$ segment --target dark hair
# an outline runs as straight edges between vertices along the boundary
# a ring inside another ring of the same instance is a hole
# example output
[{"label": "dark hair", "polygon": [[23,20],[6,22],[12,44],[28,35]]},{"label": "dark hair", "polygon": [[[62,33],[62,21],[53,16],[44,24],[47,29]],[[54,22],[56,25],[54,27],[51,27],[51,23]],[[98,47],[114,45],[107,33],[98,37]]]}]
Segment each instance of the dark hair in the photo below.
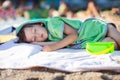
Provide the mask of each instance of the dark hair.
[{"label": "dark hair", "polygon": [[25,42],[26,42],[26,37],[24,32],[24,28],[25,28],[27,27],[23,27],[19,32],[17,35],[19,39],[18,42],[18,43]]},{"label": "dark hair", "polygon": [[18,42],[19,43],[23,42],[30,43],[26,41],[26,37],[25,34],[24,29],[28,27],[33,27],[33,25],[40,25],[44,27],[45,27],[44,23],[38,22],[40,23],[33,23],[24,25],[17,35],[19,39]]}]

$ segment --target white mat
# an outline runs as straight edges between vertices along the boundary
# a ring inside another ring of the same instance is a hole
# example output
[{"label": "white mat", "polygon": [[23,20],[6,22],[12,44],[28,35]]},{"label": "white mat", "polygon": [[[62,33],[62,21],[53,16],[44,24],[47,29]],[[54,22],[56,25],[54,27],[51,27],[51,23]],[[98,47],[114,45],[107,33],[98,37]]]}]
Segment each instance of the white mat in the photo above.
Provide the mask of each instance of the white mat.
[{"label": "white mat", "polygon": [[14,43],[14,39],[13,41],[8,42],[4,44],[0,45],[0,69],[5,69],[9,68],[16,69],[23,69],[31,67],[39,66],[46,67],[54,69],[62,70],[71,72],[84,71],[90,71],[107,70],[111,70],[115,71],[120,72],[120,51],[115,51],[114,53],[110,54],[95,56],[89,54],[84,50],[79,50],[67,49],[63,49],[51,52],[44,52],[40,51],[41,47],[36,45],[26,44],[22,44],[24,43],[19,44]]}]

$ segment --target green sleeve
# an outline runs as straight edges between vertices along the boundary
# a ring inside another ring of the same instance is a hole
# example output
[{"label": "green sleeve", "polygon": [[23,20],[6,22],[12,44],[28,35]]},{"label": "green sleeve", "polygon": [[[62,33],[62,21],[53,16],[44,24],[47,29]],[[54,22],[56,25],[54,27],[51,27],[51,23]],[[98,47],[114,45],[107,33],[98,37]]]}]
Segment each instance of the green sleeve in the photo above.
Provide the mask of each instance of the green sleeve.
[{"label": "green sleeve", "polygon": [[63,35],[64,26],[64,22],[62,21],[58,18],[53,18],[49,19],[47,26],[47,28],[49,32],[49,38],[48,36],[49,40],[54,41],[58,41],[62,40],[64,36]]}]

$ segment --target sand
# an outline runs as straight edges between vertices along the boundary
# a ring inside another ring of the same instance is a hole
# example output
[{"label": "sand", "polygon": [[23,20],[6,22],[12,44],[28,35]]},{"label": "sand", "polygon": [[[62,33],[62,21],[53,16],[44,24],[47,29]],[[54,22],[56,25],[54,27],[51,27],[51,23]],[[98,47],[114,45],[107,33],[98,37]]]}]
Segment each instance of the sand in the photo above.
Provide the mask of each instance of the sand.
[{"label": "sand", "polygon": [[44,69],[30,70],[16,70],[8,69],[6,70],[0,70],[0,80],[120,80],[120,74],[116,72],[105,71],[93,72],[79,72],[69,73],[57,71],[48,69]]},{"label": "sand", "polygon": [[[59,71],[46,68],[34,68],[36,69],[20,70],[16,70],[10,69],[0,70],[0,80],[120,80],[120,74],[116,72],[110,71],[105,71],[91,72],[93,71],[89,72],[91,71],[87,72],[76,72],[72,73],[68,72]],[[109,21],[114,23],[116,24],[119,31],[120,31],[120,16],[116,15],[109,14],[111,13],[107,11],[103,11],[105,12],[102,12],[102,18]],[[82,17],[81,20],[83,17],[82,15]]]}]

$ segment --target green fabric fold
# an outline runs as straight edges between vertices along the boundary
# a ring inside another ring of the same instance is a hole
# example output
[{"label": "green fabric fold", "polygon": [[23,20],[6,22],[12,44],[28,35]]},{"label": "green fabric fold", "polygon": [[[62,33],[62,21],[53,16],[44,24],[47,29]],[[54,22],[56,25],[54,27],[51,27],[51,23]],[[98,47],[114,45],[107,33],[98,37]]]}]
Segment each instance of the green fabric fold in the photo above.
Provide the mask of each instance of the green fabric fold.
[{"label": "green fabric fold", "polygon": [[83,22],[81,27],[82,27],[79,31],[79,36],[77,41],[82,40],[83,40],[83,43],[81,43],[83,49],[84,48],[86,47],[86,43],[89,42],[98,42],[102,40],[106,35],[107,31],[107,23],[105,21],[97,19],[91,18],[92,19],[88,19]]}]

